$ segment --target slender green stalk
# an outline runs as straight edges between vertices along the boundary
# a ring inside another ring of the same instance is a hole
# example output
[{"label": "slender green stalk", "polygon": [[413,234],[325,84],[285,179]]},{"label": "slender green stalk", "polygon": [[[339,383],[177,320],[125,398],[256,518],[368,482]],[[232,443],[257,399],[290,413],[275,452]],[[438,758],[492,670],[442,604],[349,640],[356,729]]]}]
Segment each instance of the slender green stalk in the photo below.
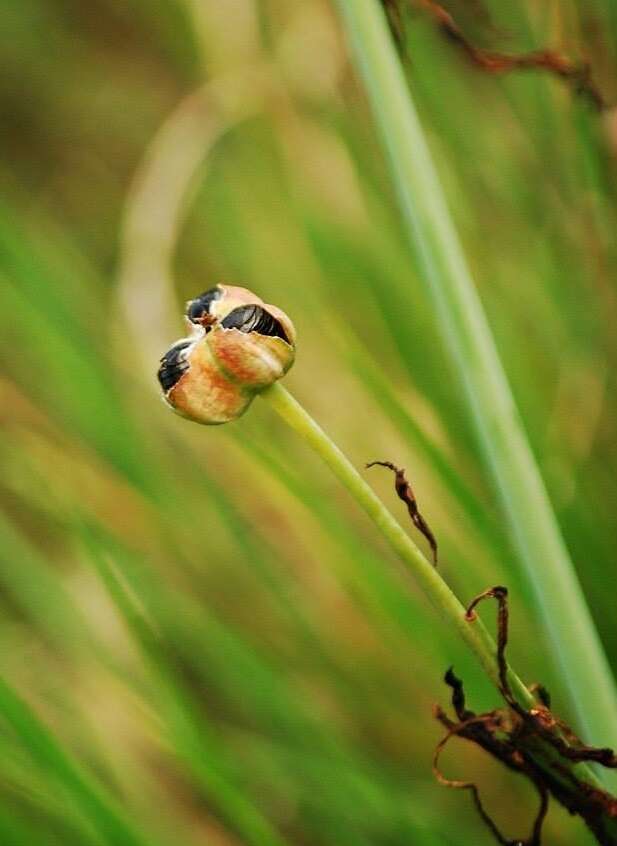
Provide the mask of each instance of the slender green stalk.
[{"label": "slender green stalk", "polygon": [[614,680],[519,417],[510,388],[459,241],[427,143],[387,27],[384,13],[377,0],[337,0],[349,34],[389,161],[409,239],[417,252],[434,300],[441,331],[459,373],[487,464],[492,472],[520,559],[532,587],[539,615],[558,662],[558,668],[579,725],[590,742],[617,747],[617,695]]},{"label": "slender green stalk", "polygon": [[[484,669],[494,683],[498,684],[495,643],[479,619],[472,624],[465,620],[465,609],[433,566],[337,446],[309,414],[279,382],[275,384],[260,394],[293,429],[315,450],[376,525],[388,543],[409,569],[436,607],[456,628],[475,653]],[[524,705],[529,706],[534,701],[523,683],[516,675],[512,673],[511,681],[516,695]]]},{"label": "slender green stalk", "polygon": [[[474,653],[491,681],[499,688],[498,670],[496,660],[496,644],[479,618],[472,623],[465,619],[465,609],[438,572],[337,446],[309,414],[280,383],[275,383],[260,394],[288,425],[312,447],[375,524],[389,545],[402,561],[445,620],[455,628]],[[534,705],[534,700],[522,681],[510,667],[508,677],[512,691],[521,705],[528,708]],[[586,765],[578,765],[575,769],[579,776],[595,787],[599,784],[595,776]]]}]

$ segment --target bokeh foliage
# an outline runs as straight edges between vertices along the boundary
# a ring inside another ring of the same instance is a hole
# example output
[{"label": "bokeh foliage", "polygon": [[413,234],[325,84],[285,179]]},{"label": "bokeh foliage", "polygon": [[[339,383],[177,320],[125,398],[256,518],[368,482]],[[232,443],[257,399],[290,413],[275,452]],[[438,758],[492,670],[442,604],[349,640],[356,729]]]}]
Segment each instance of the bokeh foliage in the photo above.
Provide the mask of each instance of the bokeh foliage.
[{"label": "bokeh foliage", "polygon": [[[495,696],[466,652],[405,577],[363,516],[310,454],[257,401],[247,417],[222,429],[201,429],[171,415],[160,402],[154,377],[157,355],[180,334],[182,301],[221,280],[246,284],[293,315],[300,335],[299,356],[287,383],[357,464],[384,457],[406,466],[441,547],[444,574],[463,600],[499,581],[512,588],[512,660],[528,678],[559,682],[533,616],[415,260],[405,244],[385,165],[332,8],[325,0],[92,2],[9,0],[0,34],[3,55],[0,236],[0,311],[3,366],[0,586],[2,651],[0,702],[1,840],[8,844],[439,844],[490,843],[464,798],[436,786],[429,765],[439,732],[430,715],[431,702],[445,699],[442,672],[453,663],[478,708],[494,706]],[[615,120],[611,109],[599,116],[562,83],[536,72],[493,79],[468,66],[419,8],[407,21],[412,81],[455,216],[529,434],[610,659],[617,663],[614,508],[617,497],[615,438]],[[608,102],[615,98],[617,23],[611,1],[529,3],[449,5],[478,43],[513,50],[549,45],[592,60],[594,75]],[[446,763],[455,775],[476,775],[495,814],[515,836],[536,802],[530,790],[464,746],[453,746]],[[552,811],[547,841],[579,845],[586,836],[565,814]],[[379,493],[397,508],[389,476],[371,471]]]}]

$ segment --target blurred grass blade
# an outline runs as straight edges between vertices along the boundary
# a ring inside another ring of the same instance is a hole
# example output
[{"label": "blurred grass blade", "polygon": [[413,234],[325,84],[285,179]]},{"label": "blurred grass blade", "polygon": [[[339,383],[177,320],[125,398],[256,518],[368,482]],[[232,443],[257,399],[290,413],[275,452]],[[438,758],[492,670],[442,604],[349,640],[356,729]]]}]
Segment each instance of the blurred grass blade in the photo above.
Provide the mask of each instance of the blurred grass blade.
[{"label": "blurred grass blade", "polygon": [[85,817],[89,819],[105,843],[121,846],[146,846],[146,841],[120,813],[103,794],[102,790],[81,771],[79,767],[62,748],[59,742],[15,691],[0,676],[0,715],[8,724],[20,742],[29,752],[36,764],[68,792]]},{"label": "blurred grass blade", "polygon": [[589,741],[617,746],[617,698],[613,679],[521,422],[480,301],[459,242],[433,161],[388,31],[385,17],[376,0],[338,0],[389,159],[409,238],[416,250],[432,293],[443,336],[457,366],[482,449],[498,489],[519,556],[534,590],[535,600],[564,677],[567,694],[579,724]]},{"label": "blurred grass blade", "polygon": [[111,598],[150,665],[162,705],[165,709],[177,751],[184,758],[204,792],[212,797],[232,826],[240,832],[244,842],[258,846],[285,846],[285,840],[275,830],[257,806],[235,784],[224,759],[224,751],[204,718],[195,713],[191,700],[181,681],[178,671],[164,653],[164,649],[145,617],[137,610],[111,567],[91,544],[92,560]]}]

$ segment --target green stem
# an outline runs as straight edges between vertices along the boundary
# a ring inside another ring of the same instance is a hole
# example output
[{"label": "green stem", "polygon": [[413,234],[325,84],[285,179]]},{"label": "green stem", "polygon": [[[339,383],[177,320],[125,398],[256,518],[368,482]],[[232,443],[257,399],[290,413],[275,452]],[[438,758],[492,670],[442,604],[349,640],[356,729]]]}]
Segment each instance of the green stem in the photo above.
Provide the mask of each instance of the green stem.
[{"label": "green stem", "polygon": [[[298,435],[304,439],[321,458],[375,524],[389,545],[406,566],[443,618],[455,628],[474,653],[489,678],[499,688],[496,644],[479,617],[472,624],[465,619],[465,608],[442,578],[438,571],[428,560],[338,447],[293,396],[279,382],[264,390],[260,395]],[[535,701],[522,681],[510,667],[508,677],[512,691],[521,705],[527,708],[534,706]],[[595,787],[600,786],[598,781],[587,765],[578,765],[575,769],[579,777]]]},{"label": "green stem", "polygon": [[[260,394],[276,411],[318,454],[376,525],[390,546],[403,561],[438,609],[458,630],[464,639],[474,651],[493,683],[498,684],[495,644],[479,619],[473,625],[465,621],[465,609],[437,571],[337,446],[291,394],[278,382]],[[534,701],[520,679],[513,674],[512,680],[515,691],[522,704],[529,705]]]},{"label": "green stem", "polygon": [[409,240],[417,251],[435,303],[440,329],[459,373],[484,456],[494,478],[517,551],[533,593],[539,617],[555,653],[560,672],[557,677],[589,742],[617,747],[617,694],[613,677],[562,536],[538,468],[528,442],[480,300],[464,256],[432,157],[388,30],[383,10],[377,0],[337,0],[351,39],[391,169]]}]

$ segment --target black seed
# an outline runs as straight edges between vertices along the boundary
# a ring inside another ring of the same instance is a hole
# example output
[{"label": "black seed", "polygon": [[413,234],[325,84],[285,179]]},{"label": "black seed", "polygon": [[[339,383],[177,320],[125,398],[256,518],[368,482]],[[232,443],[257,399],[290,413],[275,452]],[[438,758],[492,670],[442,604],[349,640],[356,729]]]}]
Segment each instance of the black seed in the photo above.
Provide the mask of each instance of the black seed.
[{"label": "black seed", "polygon": [[189,301],[187,305],[186,316],[192,323],[198,323],[205,315],[210,313],[210,308],[211,304],[222,296],[222,289],[217,286],[201,294],[197,297]]},{"label": "black seed", "polygon": [[188,341],[183,341],[171,347],[162,358],[160,367],[157,374],[159,381],[164,392],[167,393],[179,380],[185,371],[190,367],[184,356],[184,352],[192,343]]},{"label": "black seed", "polygon": [[228,329],[235,328],[245,333],[256,332],[266,336],[279,337],[288,343],[290,342],[280,322],[259,305],[245,305],[233,309],[221,322],[222,327]]}]

